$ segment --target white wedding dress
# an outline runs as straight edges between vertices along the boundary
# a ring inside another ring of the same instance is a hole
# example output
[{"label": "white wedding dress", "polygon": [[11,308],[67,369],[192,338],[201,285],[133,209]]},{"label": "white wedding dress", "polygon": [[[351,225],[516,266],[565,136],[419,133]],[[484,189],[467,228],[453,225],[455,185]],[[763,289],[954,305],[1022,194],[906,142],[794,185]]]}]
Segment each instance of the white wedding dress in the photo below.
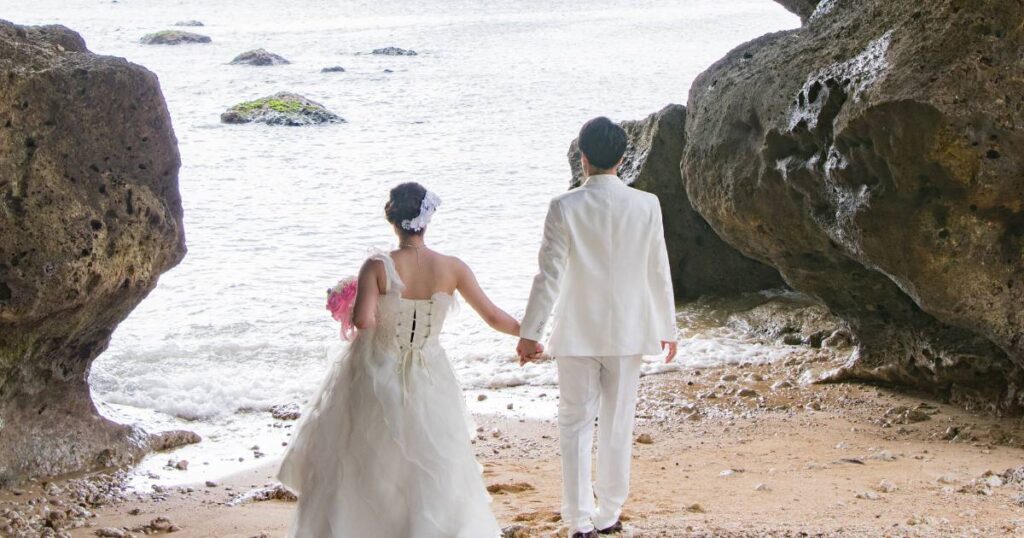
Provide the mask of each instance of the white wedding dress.
[{"label": "white wedding dress", "polygon": [[378,306],[377,327],[361,331],[344,352],[334,360],[319,393],[309,405],[281,465],[278,475],[281,482],[299,494],[298,510],[289,535],[298,538],[491,538],[501,536],[470,442],[472,426],[461,388],[437,336],[455,299],[447,293],[438,293],[428,300],[412,300],[401,298],[403,285],[389,255],[374,255],[385,264],[389,285]]}]

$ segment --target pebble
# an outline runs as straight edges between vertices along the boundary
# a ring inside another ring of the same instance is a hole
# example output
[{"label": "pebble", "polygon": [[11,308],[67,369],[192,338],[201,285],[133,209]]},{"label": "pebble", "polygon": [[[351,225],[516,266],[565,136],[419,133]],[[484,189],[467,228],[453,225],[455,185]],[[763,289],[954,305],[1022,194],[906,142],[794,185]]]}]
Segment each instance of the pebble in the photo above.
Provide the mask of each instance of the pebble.
[{"label": "pebble", "polygon": [[887,479],[883,479],[876,487],[877,490],[883,493],[891,493],[897,491],[898,487],[895,483]]},{"label": "pebble", "polygon": [[210,480],[209,480],[205,482],[205,486],[209,488],[213,488],[218,487],[218,483],[214,481]]},{"label": "pebble", "polygon": [[179,470],[183,470],[183,471],[188,469],[189,463],[187,460],[179,460],[175,465],[175,467]]},{"label": "pebble", "polygon": [[791,388],[793,387],[793,383],[787,380],[781,380],[772,384],[770,388],[774,391]]},{"label": "pebble", "polygon": [[483,401],[487,399],[489,397],[485,394],[479,394],[477,397],[477,401]]},{"label": "pebble", "polygon": [[855,496],[859,499],[870,500],[880,500],[881,496],[874,492],[869,491],[860,493]]},{"label": "pebble", "polygon": [[636,442],[640,444],[644,444],[649,445],[654,443],[653,439],[651,435],[646,433],[642,433],[637,437]]},{"label": "pebble", "polygon": [[687,506],[685,508],[686,511],[692,513],[705,513],[706,511],[702,505],[698,503],[694,503]]},{"label": "pebble", "polygon": [[754,488],[755,491],[771,491],[771,489],[768,485],[763,483],[758,483]]},{"label": "pebble", "polygon": [[737,392],[737,396],[746,398],[757,397],[758,393],[754,390],[749,388],[743,388]]}]

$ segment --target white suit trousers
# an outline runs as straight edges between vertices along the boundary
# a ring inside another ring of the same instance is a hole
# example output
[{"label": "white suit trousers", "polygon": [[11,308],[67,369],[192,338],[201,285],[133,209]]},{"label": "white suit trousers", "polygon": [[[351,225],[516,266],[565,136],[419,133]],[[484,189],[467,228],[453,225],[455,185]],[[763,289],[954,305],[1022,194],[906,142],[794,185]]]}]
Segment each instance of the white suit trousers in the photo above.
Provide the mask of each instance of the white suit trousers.
[{"label": "white suit trousers", "polygon": [[[558,422],[559,426],[563,481],[562,519],[569,527],[569,534],[611,527],[618,519],[629,491],[632,440],[642,356],[622,357],[557,357],[557,361],[560,394]],[[598,419],[597,480],[592,484],[591,465],[595,417]]]}]

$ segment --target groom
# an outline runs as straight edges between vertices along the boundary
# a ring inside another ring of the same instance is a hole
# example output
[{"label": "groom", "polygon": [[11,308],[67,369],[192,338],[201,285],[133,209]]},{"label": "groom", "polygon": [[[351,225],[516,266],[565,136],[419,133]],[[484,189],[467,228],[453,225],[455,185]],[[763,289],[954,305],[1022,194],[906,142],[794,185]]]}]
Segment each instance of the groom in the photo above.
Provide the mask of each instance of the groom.
[{"label": "groom", "polygon": [[[548,352],[556,358],[560,388],[559,423],[563,478],[562,516],[572,538],[589,538],[620,531],[622,527],[619,517],[628,492],[635,409],[643,355],[655,355],[668,348],[667,363],[676,356],[674,298],[658,197],[626,186],[616,175],[627,145],[625,130],[602,116],[584,123],[578,139],[586,179],[582,186],[554,198],[549,205],[539,257],[540,271],[534,280],[517,350],[522,363],[537,359],[543,349],[539,343],[550,315],[555,310]],[[598,453],[596,482],[591,485],[591,459],[595,417],[598,421]]]}]

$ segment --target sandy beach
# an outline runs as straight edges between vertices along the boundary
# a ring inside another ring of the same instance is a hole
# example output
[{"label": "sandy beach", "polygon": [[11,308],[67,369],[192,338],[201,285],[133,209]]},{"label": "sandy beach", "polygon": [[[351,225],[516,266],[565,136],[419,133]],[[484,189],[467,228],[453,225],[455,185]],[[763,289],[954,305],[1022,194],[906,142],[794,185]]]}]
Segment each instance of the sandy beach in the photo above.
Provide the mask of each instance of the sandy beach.
[{"label": "sandy beach", "polygon": [[[780,364],[695,370],[645,377],[642,382],[630,499],[626,508],[626,536],[1020,536],[1024,528],[1024,430],[1020,420],[978,415],[925,398],[860,384],[798,385],[800,373],[829,366],[818,354]],[[295,503],[284,500],[245,500],[273,488],[274,461],[219,482],[135,494],[88,509],[94,517],[55,520],[53,527],[65,523],[85,526],[64,530],[71,536],[136,536],[172,531],[175,535],[203,537],[284,537]],[[559,466],[556,423],[485,414],[478,417],[479,431],[474,443],[493,497],[493,509],[509,536],[564,536],[559,519]],[[75,504],[64,494],[51,495],[63,484],[37,485],[0,499],[0,530],[10,509],[42,515],[62,504]],[[556,390],[539,397],[556,406]]]}]

